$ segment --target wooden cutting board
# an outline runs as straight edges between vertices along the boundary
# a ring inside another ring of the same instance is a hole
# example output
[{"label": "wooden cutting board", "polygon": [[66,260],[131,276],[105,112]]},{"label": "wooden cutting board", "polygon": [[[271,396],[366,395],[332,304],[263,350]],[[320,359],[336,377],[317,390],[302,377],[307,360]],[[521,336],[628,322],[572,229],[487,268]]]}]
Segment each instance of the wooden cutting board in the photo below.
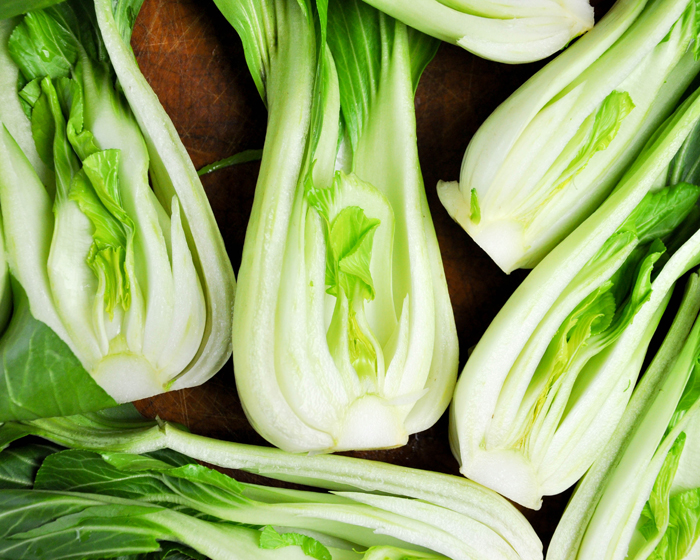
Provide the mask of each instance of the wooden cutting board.
[{"label": "wooden cutting board", "polygon": [[[132,42],[140,67],[172,119],[197,169],[239,152],[263,147],[267,115],[245,63],[242,46],[237,35],[210,0],[146,0],[136,24]],[[422,78],[416,96],[418,146],[429,203],[438,236],[460,339],[460,370],[465,363],[469,348],[473,347],[505,301],[524,278],[524,270],[506,276],[449,216],[438,200],[435,188],[438,180],[457,180],[464,152],[472,135],[491,112],[544,63],[510,66],[483,60],[457,47],[443,44]],[[236,393],[232,360],[215,377],[201,387],[170,393],[136,403],[142,414],[182,423],[196,433],[225,440],[266,445],[246,420]],[[239,269],[245,233],[259,168],[258,162],[225,169],[203,177],[203,183],[221,229],[235,272]],[[362,457],[458,475],[458,466],[449,449],[446,415],[434,427],[410,438],[408,445],[399,449],[351,454]],[[535,512],[521,508],[533,525],[546,547],[569,497],[570,492],[545,499],[541,511]],[[599,18],[613,0],[592,0]],[[236,473],[240,478],[251,480],[251,475]]]}]

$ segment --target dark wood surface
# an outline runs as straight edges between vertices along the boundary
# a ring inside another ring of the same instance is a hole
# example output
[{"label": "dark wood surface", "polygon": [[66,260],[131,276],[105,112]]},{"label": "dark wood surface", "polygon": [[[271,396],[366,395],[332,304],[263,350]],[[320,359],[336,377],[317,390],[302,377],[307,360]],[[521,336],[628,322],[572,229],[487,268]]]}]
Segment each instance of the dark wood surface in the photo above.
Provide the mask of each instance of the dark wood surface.
[{"label": "dark wood surface", "polygon": [[[139,63],[176,127],[197,168],[244,150],[263,147],[267,115],[245,64],[242,46],[237,35],[210,0],[146,0],[136,24],[132,42]],[[428,198],[440,245],[460,339],[460,369],[465,363],[468,349],[475,345],[504,302],[527,274],[520,270],[507,277],[449,216],[439,202],[435,190],[438,179],[457,180],[463,153],[472,135],[491,112],[544,63],[510,66],[483,60],[452,45],[443,44],[433,62],[428,67],[417,91],[416,102],[419,151]],[[218,375],[200,387],[174,392],[136,403],[143,414],[183,423],[196,433],[226,440],[266,445],[245,419],[235,388],[233,366],[231,360]],[[252,204],[259,163],[249,163],[206,175],[202,180],[218,221],[235,271],[239,268],[248,217]],[[447,437],[447,420],[445,416],[431,429],[411,437],[408,444],[400,449],[358,453],[353,455],[457,475],[459,467],[450,452]],[[546,546],[567,501],[569,493],[546,498],[539,512],[523,510]],[[592,0],[599,16],[612,2],[608,0]]]}]

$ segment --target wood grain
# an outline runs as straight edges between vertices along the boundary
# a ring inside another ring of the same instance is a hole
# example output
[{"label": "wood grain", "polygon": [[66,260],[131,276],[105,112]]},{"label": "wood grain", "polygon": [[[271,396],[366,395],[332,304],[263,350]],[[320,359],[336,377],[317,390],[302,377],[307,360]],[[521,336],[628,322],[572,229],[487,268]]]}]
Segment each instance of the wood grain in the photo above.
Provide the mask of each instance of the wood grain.
[{"label": "wood grain", "polygon": [[[136,24],[132,42],[139,64],[174,123],[197,168],[247,149],[263,148],[267,114],[246,67],[240,39],[211,2],[201,0],[146,0]],[[438,200],[435,188],[438,180],[457,180],[462,158],[470,138],[491,112],[544,63],[510,66],[483,60],[455,47],[443,43],[434,61],[428,67],[417,91],[416,102],[419,151],[430,206],[438,236],[460,339],[461,367],[465,363],[468,349],[475,345],[499,309],[527,274],[521,271],[506,276],[448,215]],[[236,393],[232,361],[214,378],[200,387],[170,393],[136,403],[144,415],[181,422],[197,433],[226,440],[266,445],[246,420]],[[210,174],[202,178],[235,270],[239,269],[246,226],[252,204],[259,163],[249,163]],[[353,455],[458,475],[457,463],[450,453],[447,438],[447,422],[445,416],[431,429],[411,437],[409,443],[401,449],[359,453]],[[546,546],[566,503],[569,493],[545,499],[539,512],[524,511]],[[593,1],[599,16],[612,2],[608,0]]]}]

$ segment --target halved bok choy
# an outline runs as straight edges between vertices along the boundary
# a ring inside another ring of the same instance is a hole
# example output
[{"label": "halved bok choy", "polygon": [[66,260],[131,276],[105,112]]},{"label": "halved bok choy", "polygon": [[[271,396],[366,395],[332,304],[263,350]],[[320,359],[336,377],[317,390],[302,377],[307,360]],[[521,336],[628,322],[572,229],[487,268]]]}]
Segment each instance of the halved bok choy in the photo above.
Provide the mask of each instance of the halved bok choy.
[{"label": "halved bok choy", "polygon": [[693,93],[653,137],[608,200],[593,215],[560,244],[527,277],[498,314],[472,353],[458,382],[451,412],[451,443],[464,475],[496,490],[520,504],[538,509],[543,495],[558,494],[576,482],[592,464],[615,429],[632,394],[648,345],[679,277],[700,263],[700,213],[696,205],[700,191],[700,124],[700,90]]},{"label": "halved bok choy", "polygon": [[406,443],[408,435],[429,428],[447,408],[454,385],[458,360],[457,336],[440,254],[423,187],[417,152],[413,94],[420,74],[435,52],[436,42],[360,2],[349,0],[245,0],[217,0],[217,5],[242,37],[249,69],[269,110],[268,129],[256,193],[243,251],[233,323],[234,366],[238,390],[245,411],[254,428],[271,443],[287,451],[301,452],[396,447]]},{"label": "halved bok choy", "polygon": [[128,41],[141,1],[70,0],[1,24],[0,90],[4,104],[0,110],[0,195],[5,245],[14,303],[11,322],[0,344],[3,359],[0,374],[0,421],[63,415],[92,410],[199,384],[215,374],[230,356],[230,326],[235,280],[221,237],[197,174],[167,115],[139,71]]},{"label": "halved bok choy", "polygon": [[638,386],[615,433],[601,455],[578,485],[555,533],[547,556],[548,560],[585,559],[677,560],[697,558],[700,553],[700,322],[700,279],[694,273],[688,282],[684,299],[675,320],[662,345]]},{"label": "halved bok choy", "polygon": [[696,2],[689,0],[619,0],[592,30],[538,72],[495,110],[472,138],[464,156],[459,182],[439,183],[438,194],[447,211],[504,272],[534,267],[560,242],[600,206],[635,159],[651,135],[672,112],[700,69],[697,57],[698,16]]}]

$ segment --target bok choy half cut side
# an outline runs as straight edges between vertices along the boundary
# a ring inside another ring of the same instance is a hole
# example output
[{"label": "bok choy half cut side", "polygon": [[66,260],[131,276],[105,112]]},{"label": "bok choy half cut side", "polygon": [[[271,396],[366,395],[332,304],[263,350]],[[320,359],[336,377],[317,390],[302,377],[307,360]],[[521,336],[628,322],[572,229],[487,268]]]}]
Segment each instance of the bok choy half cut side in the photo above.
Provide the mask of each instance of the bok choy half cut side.
[{"label": "bok choy half cut side", "polygon": [[1,88],[4,102],[0,115],[0,200],[14,304],[12,319],[0,345],[3,357],[0,420],[23,419],[70,414],[92,410],[199,384],[215,374],[230,356],[231,311],[236,280],[200,180],[166,113],[139,71],[128,41],[141,2],[137,0],[107,1],[70,0],[12,21],[11,34],[7,22],[2,22]]},{"label": "bok choy half cut side", "polygon": [[592,213],[609,194],[652,134],[675,107],[700,68],[697,56],[698,15],[696,2],[689,0],[618,0],[596,27],[542,69],[493,112],[473,137],[464,156],[459,182],[439,183],[438,194],[447,211],[507,274],[518,268],[531,268]]},{"label": "bok choy half cut side", "polygon": [[588,0],[539,0],[528,2],[515,0],[364,0],[368,3],[410,26],[439,39],[459,46],[483,58],[506,63],[525,63],[543,59],[567,46],[572,40],[592,28],[594,24],[594,12]]},{"label": "bok choy half cut side", "polygon": [[243,252],[233,324],[234,367],[239,394],[249,421],[264,438],[284,450],[295,452],[397,447],[406,443],[409,434],[431,427],[448,405],[456,376],[458,349],[455,326],[437,242],[424,191],[417,153],[413,93],[419,76],[436,51],[436,42],[358,1],[218,0],[217,4],[242,37],[249,69],[269,110],[268,129],[257,188]]},{"label": "bok choy half cut side", "polygon": [[[494,533],[489,533],[468,517],[437,505],[408,498],[356,492],[321,493],[243,484],[170,450],[142,456],[122,453],[97,453],[70,449],[45,457],[34,479],[33,489],[4,489],[0,494],[0,516],[5,520],[0,535],[0,553],[4,559],[41,560],[47,557],[45,550],[50,550],[52,559],[81,557],[85,560],[168,550],[160,541],[177,543],[215,560],[300,560],[306,557],[317,560],[399,560],[405,558],[423,560],[519,559],[514,550]],[[5,467],[20,470],[25,447],[7,449]],[[37,449],[29,448],[29,459],[36,457]]]},{"label": "bok choy half cut side", "polygon": [[599,458],[580,482],[555,533],[547,556],[548,560],[585,559],[677,560],[696,558],[700,552],[700,478],[698,464],[700,449],[700,322],[697,317],[700,306],[700,281],[694,273],[688,283],[683,303],[663,344],[638,386],[615,433]]},{"label": "bok choy half cut side", "polygon": [[[506,559],[538,560],[542,558],[542,545],[526,519],[506,500],[494,492],[463,478],[372,461],[330,454],[311,456],[292,454],[276,449],[215,440],[189,433],[179,426],[166,422],[158,422],[142,418],[131,404],[97,413],[6,424],[0,427],[0,450],[27,435],[36,435],[71,448],[97,452],[106,457],[117,457],[133,453],[159,453],[166,449],[174,450],[201,461],[228,468],[240,469],[272,478],[337,491],[350,492],[353,500],[384,511],[375,512],[361,507],[372,519],[348,515],[336,520],[367,527],[367,523],[385,523],[389,511],[414,521],[404,527],[403,523],[378,529],[373,537],[359,527],[351,542],[359,543],[358,538],[384,539],[392,535],[402,540],[434,550],[445,550],[444,545],[455,546],[455,536],[460,542],[451,558],[463,558],[489,560]],[[309,528],[322,517],[330,521],[335,505],[327,509],[322,502],[333,503],[318,495],[311,495],[318,506],[314,511],[286,510],[294,516],[289,519],[276,518],[275,525]],[[211,510],[211,506],[223,505],[226,496],[219,496],[210,506],[209,513],[231,520],[242,519],[243,512],[230,512],[224,516],[222,507]],[[248,508],[249,522],[262,523],[272,522],[271,518],[262,519],[266,508]],[[275,502],[289,501],[287,490],[264,489]],[[337,523],[329,523],[327,527],[318,526],[314,529],[321,532],[341,528]],[[387,560],[377,552],[377,556],[366,556],[365,560]],[[18,473],[9,478],[22,481],[29,477]],[[23,465],[23,472],[34,468],[30,462]],[[0,484],[3,471],[0,453]],[[206,482],[206,478],[198,477],[198,482]],[[262,488],[257,496],[264,496]]]},{"label": "bok choy half cut side", "polygon": [[678,278],[700,262],[700,213],[696,206],[699,194],[700,90],[693,93],[664,125],[658,130],[608,200],[593,215],[559,245],[530,273],[492,322],[469,359],[457,385],[451,412],[451,443],[464,475],[496,490],[520,504],[538,509],[543,495],[558,494],[576,482],[592,464],[615,429],[631,396],[647,347]]}]

